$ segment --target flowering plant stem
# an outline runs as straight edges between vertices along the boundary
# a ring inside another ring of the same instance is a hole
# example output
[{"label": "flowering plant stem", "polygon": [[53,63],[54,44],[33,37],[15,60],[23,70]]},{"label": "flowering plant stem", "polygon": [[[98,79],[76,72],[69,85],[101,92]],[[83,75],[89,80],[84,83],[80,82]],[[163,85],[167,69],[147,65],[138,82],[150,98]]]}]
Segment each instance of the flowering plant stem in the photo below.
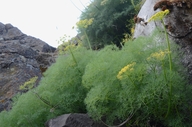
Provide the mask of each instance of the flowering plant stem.
[{"label": "flowering plant stem", "polygon": [[[161,21],[163,25],[165,31],[165,35],[167,44],[168,51],[169,63],[169,67],[171,73],[173,71],[172,70],[172,59],[171,52],[170,43],[166,29],[165,24],[162,18]],[[169,88],[170,86],[169,96],[168,109],[165,117],[167,117],[169,114],[171,106],[172,92],[172,79],[171,79],[170,80],[170,84]],[[170,79],[171,77],[172,78],[171,74],[170,72]]]},{"label": "flowering plant stem", "polygon": [[70,52],[75,63],[76,65],[77,63],[77,62],[71,49],[71,47],[69,47]]},{"label": "flowering plant stem", "polygon": [[[78,64],[74,55],[72,51],[70,46],[69,45],[69,50],[75,63],[75,65],[79,65]],[[78,69],[80,68],[77,68],[78,72],[80,72],[80,73],[82,72]]]},{"label": "flowering plant stem", "polygon": [[87,41],[89,45],[90,50],[92,50],[90,43],[90,41],[85,30],[84,29],[84,33],[86,37]]},{"label": "flowering plant stem", "polygon": [[135,87],[137,87],[133,80],[132,80],[130,76],[127,75],[128,78]]},{"label": "flowering plant stem", "polygon": [[171,72],[172,70],[172,58],[171,54],[170,43],[167,32],[166,30],[164,21],[162,19],[162,22],[165,32],[166,39],[168,51],[169,51],[168,55],[169,59],[169,66]]}]

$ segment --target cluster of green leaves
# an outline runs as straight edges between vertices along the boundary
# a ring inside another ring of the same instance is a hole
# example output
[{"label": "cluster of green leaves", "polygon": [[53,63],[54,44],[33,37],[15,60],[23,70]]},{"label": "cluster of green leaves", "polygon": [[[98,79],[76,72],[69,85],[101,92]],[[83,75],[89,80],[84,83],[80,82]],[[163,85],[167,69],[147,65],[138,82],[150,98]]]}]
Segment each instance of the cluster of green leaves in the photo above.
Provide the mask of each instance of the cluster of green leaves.
[{"label": "cluster of green leaves", "polygon": [[[88,43],[86,36],[88,36],[90,42],[93,49],[97,49],[103,47],[104,45],[111,44],[115,44],[118,46],[120,46],[121,41],[124,36],[124,33],[131,34],[130,28],[133,26],[133,18],[136,13],[137,13],[137,9],[135,9],[136,5],[142,0],[134,0],[134,2],[130,0],[94,0],[85,10],[81,15],[81,17],[79,23],[77,23],[79,33],[81,34],[84,43],[86,47]],[[82,24],[86,24],[86,26],[84,25]]]},{"label": "cluster of green leaves", "polygon": [[[44,76],[40,82],[39,86],[21,95],[17,95],[13,100],[13,105],[12,110],[0,112],[0,127],[38,127],[43,126],[46,121],[59,115],[69,113],[87,113],[96,120],[104,122],[111,125],[118,124],[128,119],[127,126],[153,126],[157,125],[162,126],[191,126],[191,98],[190,93],[192,89],[190,85],[187,85],[187,80],[186,72],[180,63],[180,57],[182,53],[177,50],[178,47],[173,43],[171,43],[171,52],[173,60],[172,66],[172,70],[169,69],[169,64],[167,46],[165,42],[159,41],[165,36],[159,33],[147,38],[142,37],[125,43],[121,50],[114,45],[110,45],[99,51],[88,50],[80,46],[74,47],[69,46],[67,50],[57,58],[57,60],[44,74]],[[172,87],[170,89],[170,83]]]}]

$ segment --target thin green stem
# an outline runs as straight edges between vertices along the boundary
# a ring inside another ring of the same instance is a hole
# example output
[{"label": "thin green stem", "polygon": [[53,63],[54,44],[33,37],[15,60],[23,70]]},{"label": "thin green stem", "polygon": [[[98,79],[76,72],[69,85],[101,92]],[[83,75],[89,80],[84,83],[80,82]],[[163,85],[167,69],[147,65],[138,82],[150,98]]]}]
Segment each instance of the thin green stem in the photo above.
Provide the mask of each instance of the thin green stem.
[{"label": "thin green stem", "polygon": [[162,67],[164,75],[165,80],[167,81],[167,77],[166,70],[164,67],[164,62],[162,60]]},{"label": "thin green stem", "polygon": [[85,30],[84,29],[84,33],[86,37],[90,50],[92,50],[91,46],[90,41]]},{"label": "thin green stem", "polygon": [[[73,59],[76,65],[78,65],[78,64],[72,51],[69,45],[69,49]],[[76,69],[79,71],[80,74],[81,72],[79,69],[79,68]]]},{"label": "thin green stem", "polygon": [[76,65],[77,63],[77,62],[72,51],[70,46],[69,45],[69,49],[73,59],[75,63]]},{"label": "thin green stem", "polygon": [[127,75],[128,78],[135,87],[137,87],[132,79]]},{"label": "thin green stem", "polygon": [[168,51],[169,51],[168,55],[169,59],[169,66],[171,72],[172,70],[172,59],[171,52],[170,43],[166,29],[164,21],[162,19],[162,22],[165,32],[166,39]]},{"label": "thin green stem", "polygon": [[171,107],[172,93],[172,74],[171,76],[172,68],[172,59],[171,52],[170,43],[166,29],[165,24],[163,20],[164,19],[161,20],[165,31],[166,40],[167,44],[167,46],[169,53],[168,52],[169,62],[170,76],[170,84],[169,88],[170,86],[169,97],[168,108],[167,113],[165,117],[167,117],[169,114]]}]

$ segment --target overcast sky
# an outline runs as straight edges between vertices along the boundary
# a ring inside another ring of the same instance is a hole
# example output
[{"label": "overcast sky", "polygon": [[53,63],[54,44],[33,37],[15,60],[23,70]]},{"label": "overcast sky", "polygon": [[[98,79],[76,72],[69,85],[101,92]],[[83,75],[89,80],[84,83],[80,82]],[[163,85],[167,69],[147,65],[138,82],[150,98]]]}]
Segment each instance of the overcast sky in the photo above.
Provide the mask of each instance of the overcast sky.
[{"label": "overcast sky", "polygon": [[76,30],[72,30],[72,28],[76,23],[79,19],[80,15],[83,10],[85,6],[89,4],[91,0],[0,0],[1,4],[0,11],[0,22],[4,23],[5,24],[10,23],[14,26],[18,28],[24,33],[40,39],[44,41],[52,46],[56,47],[59,45],[58,44],[57,40],[65,34],[70,36],[72,37],[76,35]]}]

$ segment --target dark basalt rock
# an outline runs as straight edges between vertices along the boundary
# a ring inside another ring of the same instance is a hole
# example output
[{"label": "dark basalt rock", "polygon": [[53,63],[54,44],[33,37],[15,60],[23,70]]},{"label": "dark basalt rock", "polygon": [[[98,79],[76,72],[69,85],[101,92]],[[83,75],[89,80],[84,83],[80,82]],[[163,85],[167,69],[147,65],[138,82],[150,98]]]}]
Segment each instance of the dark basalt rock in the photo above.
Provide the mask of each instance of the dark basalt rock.
[{"label": "dark basalt rock", "polygon": [[100,123],[95,122],[86,114],[79,114],[76,113],[72,114],[68,114],[62,115],[50,120],[45,123],[45,127],[106,127],[106,126]]},{"label": "dark basalt rock", "polygon": [[31,78],[35,76],[39,77],[38,78],[38,82],[42,75],[40,68],[40,66],[47,68],[48,67],[54,62],[55,62],[55,53],[56,48],[50,46],[46,43],[42,41],[41,40],[27,35],[22,33],[19,29],[15,27],[10,24],[6,24],[0,23],[0,111],[5,110],[9,110],[11,107],[10,103],[12,98],[16,93],[20,92],[19,90],[19,86],[22,85]]}]

